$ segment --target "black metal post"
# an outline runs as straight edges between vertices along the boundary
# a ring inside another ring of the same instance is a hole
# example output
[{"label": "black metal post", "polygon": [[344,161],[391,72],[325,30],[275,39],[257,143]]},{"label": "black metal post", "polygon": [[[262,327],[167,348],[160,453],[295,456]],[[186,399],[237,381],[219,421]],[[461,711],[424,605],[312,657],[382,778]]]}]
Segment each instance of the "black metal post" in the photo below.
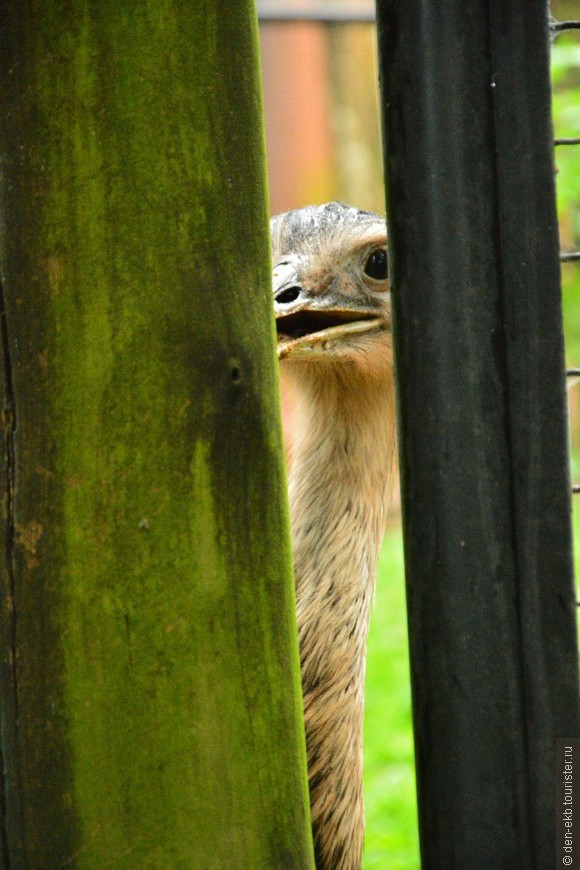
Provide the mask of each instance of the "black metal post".
[{"label": "black metal post", "polygon": [[544,0],[446,0],[378,0],[378,19],[400,422],[400,448],[422,863],[429,870],[483,870],[551,867],[555,859],[555,738],[580,735],[577,647],[570,519],[570,490],[552,132],[550,114],[548,9]]}]

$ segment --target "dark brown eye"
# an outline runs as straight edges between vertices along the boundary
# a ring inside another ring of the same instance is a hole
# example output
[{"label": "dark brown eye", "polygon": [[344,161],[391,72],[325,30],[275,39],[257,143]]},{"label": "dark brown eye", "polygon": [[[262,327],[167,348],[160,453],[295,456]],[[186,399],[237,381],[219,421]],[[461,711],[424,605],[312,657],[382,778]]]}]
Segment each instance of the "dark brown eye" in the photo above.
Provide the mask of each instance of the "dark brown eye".
[{"label": "dark brown eye", "polygon": [[388,276],[388,264],[387,253],[385,249],[379,249],[372,252],[368,258],[365,265],[364,271],[367,276],[376,280],[385,280]]}]

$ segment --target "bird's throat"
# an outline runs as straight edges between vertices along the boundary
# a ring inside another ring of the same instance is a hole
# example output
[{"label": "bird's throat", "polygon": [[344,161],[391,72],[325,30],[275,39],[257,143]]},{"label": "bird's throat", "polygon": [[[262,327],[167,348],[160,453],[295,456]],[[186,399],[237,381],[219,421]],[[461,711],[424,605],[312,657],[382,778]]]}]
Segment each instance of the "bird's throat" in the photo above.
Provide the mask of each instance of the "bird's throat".
[{"label": "bird's throat", "polygon": [[390,490],[395,448],[394,390],[391,376],[364,379],[344,367],[307,366],[293,373],[298,398],[295,441],[290,479],[290,501],[299,635],[313,825],[318,869],[353,870],[359,866],[363,835],[362,758],[363,699],[367,633],[376,572],[376,564]]}]

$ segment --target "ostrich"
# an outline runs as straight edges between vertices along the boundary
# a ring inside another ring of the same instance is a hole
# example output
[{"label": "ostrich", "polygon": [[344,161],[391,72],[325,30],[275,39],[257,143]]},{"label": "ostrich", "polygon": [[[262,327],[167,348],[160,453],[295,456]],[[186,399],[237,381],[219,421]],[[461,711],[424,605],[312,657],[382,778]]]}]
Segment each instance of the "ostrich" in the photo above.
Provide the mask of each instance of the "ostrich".
[{"label": "ostrich", "polygon": [[360,867],[364,830],[362,780],[363,697],[367,631],[375,582],[377,558],[389,495],[395,451],[395,408],[385,223],[379,216],[334,202],[288,212],[272,218],[273,284],[279,359],[297,399],[289,492],[312,825],[318,870],[355,870]]}]

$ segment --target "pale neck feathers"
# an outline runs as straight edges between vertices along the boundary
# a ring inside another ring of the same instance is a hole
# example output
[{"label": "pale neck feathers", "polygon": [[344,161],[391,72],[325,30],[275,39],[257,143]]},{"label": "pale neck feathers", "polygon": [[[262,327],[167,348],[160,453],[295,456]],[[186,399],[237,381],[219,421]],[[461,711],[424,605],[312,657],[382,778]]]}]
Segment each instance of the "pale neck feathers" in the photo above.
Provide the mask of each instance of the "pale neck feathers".
[{"label": "pale neck feathers", "polygon": [[370,365],[366,371],[354,363],[293,363],[285,368],[293,379],[298,399],[295,424],[296,433],[289,484],[300,647],[312,814],[318,868],[326,870],[355,870],[359,867],[364,828],[362,786],[362,739],[365,662],[370,606],[374,591],[377,557],[389,501],[395,452],[394,388],[390,360],[385,359],[378,372]]}]

